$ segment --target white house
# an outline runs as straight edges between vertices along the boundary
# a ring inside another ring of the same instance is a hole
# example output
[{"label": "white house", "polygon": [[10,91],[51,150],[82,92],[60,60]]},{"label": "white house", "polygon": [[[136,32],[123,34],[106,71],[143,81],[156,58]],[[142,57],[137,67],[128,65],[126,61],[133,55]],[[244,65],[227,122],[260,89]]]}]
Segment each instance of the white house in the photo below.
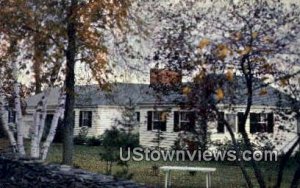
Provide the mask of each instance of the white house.
[{"label": "white house", "polygon": [[[119,83],[112,86],[112,92],[103,92],[96,85],[76,86],[75,124],[75,134],[78,134],[82,126],[89,126],[88,136],[97,136],[103,134],[105,130],[110,128],[116,124],[116,120],[121,118],[124,105],[131,100],[135,105],[136,117],[140,124],[138,129],[141,146],[152,147],[158,144],[152,141],[155,139],[158,128],[163,133],[164,137],[159,146],[168,148],[172,147],[177,139],[179,134],[198,124],[192,118],[194,113],[190,110],[181,109],[174,101],[179,95],[175,95],[161,96],[146,84],[139,84]],[[273,142],[277,149],[286,151],[294,142],[297,137],[297,120],[290,114],[282,119],[282,114],[285,109],[289,109],[287,101],[289,97],[283,94],[277,98],[278,91],[270,86],[266,88],[267,93],[261,96],[258,91],[254,93],[252,106],[250,116],[247,120],[246,126],[246,130],[253,142],[259,142],[255,138],[259,135],[263,135],[269,138]],[[245,101],[240,101],[228,109],[228,104],[225,103],[218,106],[221,112],[223,111],[225,118],[229,121],[236,136],[239,137],[239,130],[240,116],[245,109]],[[211,121],[208,126],[208,130],[211,140],[223,142],[231,139],[227,130],[220,122],[215,121]],[[27,111],[24,122],[27,128],[27,135],[28,137],[32,123],[32,116],[37,102],[42,95],[38,94],[27,99]],[[59,89],[56,88],[51,91],[48,104],[48,118],[51,119],[51,114],[53,113],[58,101]],[[281,102],[280,109],[278,106],[279,98]]]}]

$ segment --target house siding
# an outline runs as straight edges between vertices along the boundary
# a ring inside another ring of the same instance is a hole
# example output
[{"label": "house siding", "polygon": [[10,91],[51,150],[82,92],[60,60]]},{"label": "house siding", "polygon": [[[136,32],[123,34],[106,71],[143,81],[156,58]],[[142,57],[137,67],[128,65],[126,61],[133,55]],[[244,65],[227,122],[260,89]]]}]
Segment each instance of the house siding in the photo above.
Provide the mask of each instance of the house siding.
[{"label": "house siding", "polygon": [[[260,133],[268,137],[271,141],[275,142],[276,139],[280,139],[281,144],[276,144],[275,147],[276,150],[286,152],[293,143],[293,142],[297,136],[297,120],[290,121],[286,121],[285,125],[290,128],[291,132],[282,132],[279,128],[279,122],[275,120],[279,118],[279,114],[275,113],[272,108],[268,108],[261,106],[254,106],[251,111],[253,113],[274,113],[274,126],[273,133]],[[144,147],[156,147],[158,144],[152,141],[155,139],[155,130],[147,130],[147,112],[155,110],[151,107],[140,107],[141,118],[141,125],[139,130],[140,138],[140,144]],[[166,131],[162,133],[164,138],[159,145],[164,148],[170,148],[174,146],[174,142],[178,139],[178,132],[173,132],[174,125],[174,121],[173,119],[174,115],[174,111],[178,111],[179,109],[175,107],[171,107],[167,121],[167,126]],[[232,140],[228,132],[222,133],[217,132],[217,121],[212,121],[208,123],[208,132],[211,133],[210,137],[211,141],[218,141],[223,143],[227,140]],[[255,139],[257,136],[257,134],[250,134],[250,120],[248,116],[245,129],[248,133],[250,140],[255,143]],[[242,112],[246,108],[241,106],[242,107],[236,107],[234,111],[227,110],[220,108],[225,114],[237,114],[238,112]],[[240,133],[234,132],[236,138],[241,138]],[[166,108],[156,108],[157,111],[161,111],[166,110]]]},{"label": "house siding", "polygon": [[[122,108],[119,106],[107,106],[102,105],[95,107],[75,107],[75,117],[74,136],[78,135],[80,131],[79,122],[80,111],[92,111],[92,126],[88,130],[88,136],[99,136],[112,127],[117,125],[116,119],[122,119]],[[275,120],[273,133],[264,133],[271,141],[275,142],[276,139],[280,139],[281,144],[276,144],[276,149],[286,152],[290,147],[297,136],[297,120],[290,121],[286,120],[285,126],[292,128],[290,132],[282,132],[279,128],[279,123]],[[153,105],[149,104],[148,106],[142,105],[137,107],[136,111],[140,112],[140,126],[135,131],[139,133],[140,145],[144,147],[156,147],[158,144],[152,141],[156,138],[156,130],[147,130],[147,111],[154,111]],[[174,132],[174,111],[180,111],[179,107],[172,106],[156,107],[156,111],[169,111],[167,118],[166,131],[163,131],[163,135],[164,139],[160,142],[160,147],[167,148],[171,148],[178,137],[179,132]],[[208,130],[211,134],[210,139],[213,141],[218,141],[223,143],[227,140],[232,140],[228,132],[222,133],[217,133],[217,122],[213,121],[208,123]],[[24,115],[25,137],[29,139],[30,133],[30,129],[33,124],[33,109],[29,108],[26,115]],[[268,113],[273,112],[274,108],[263,106],[253,106],[251,112],[256,113],[262,113],[260,112]],[[236,106],[234,111],[226,110],[229,108],[219,107],[220,110],[227,114],[242,112],[246,108],[243,106]],[[248,117],[245,127],[251,141],[255,142],[255,138],[258,134],[250,134],[250,121]],[[50,107],[48,111],[49,114],[53,114],[55,107]],[[274,120],[278,119],[279,114],[274,112]],[[236,138],[240,138],[240,134],[236,132],[234,133]]]},{"label": "house siding", "polygon": [[77,135],[81,132],[80,131],[81,127],[79,127],[80,111],[92,111],[92,125],[89,129],[88,127],[88,132],[87,136],[98,136],[102,135],[105,131],[105,130],[109,129],[113,126],[116,125],[116,118],[121,118],[121,113],[123,112],[119,109],[121,108],[113,107],[102,107],[100,106],[96,108],[76,108],[75,111],[75,119],[74,134]]}]

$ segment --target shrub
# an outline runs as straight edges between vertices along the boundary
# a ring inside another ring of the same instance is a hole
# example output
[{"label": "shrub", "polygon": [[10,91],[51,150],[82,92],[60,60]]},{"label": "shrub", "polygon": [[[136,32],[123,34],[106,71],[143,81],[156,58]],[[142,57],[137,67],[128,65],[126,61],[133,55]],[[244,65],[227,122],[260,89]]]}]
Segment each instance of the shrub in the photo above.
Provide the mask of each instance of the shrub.
[{"label": "shrub", "polygon": [[116,173],[114,176],[124,178],[131,178],[132,176],[128,171],[128,163],[120,160],[120,153],[119,151],[122,146],[123,149],[132,148],[139,146],[139,142],[138,135],[127,133],[118,129],[114,126],[112,129],[104,131],[106,132],[101,136],[103,149],[100,155],[101,160],[106,162],[106,172],[107,174],[111,174],[113,165],[115,163],[122,167],[121,171]]},{"label": "shrub", "polygon": [[2,124],[1,123],[0,121],[0,138],[2,138],[6,137],[5,131]]},{"label": "shrub", "polygon": [[78,135],[74,137],[74,144],[79,145],[85,145],[87,142],[88,127],[84,126],[82,127],[81,128]]},{"label": "shrub", "polygon": [[74,139],[74,144],[77,145],[85,145],[86,143],[86,138],[83,138],[79,136],[75,136]]},{"label": "shrub", "polygon": [[93,137],[88,137],[86,140],[86,144],[89,146],[100,146],[102,142],[101,143],[101,138],[100,137],[92,136]]}]

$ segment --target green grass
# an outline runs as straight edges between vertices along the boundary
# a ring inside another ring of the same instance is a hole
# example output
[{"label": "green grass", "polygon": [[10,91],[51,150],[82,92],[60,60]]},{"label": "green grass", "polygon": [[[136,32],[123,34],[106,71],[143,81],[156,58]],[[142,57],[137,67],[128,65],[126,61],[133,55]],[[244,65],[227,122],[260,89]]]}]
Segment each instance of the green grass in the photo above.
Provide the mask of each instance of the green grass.
[{"label": "green grass", "polygon": [[[186,161],[184,162],[165,162],[161,161],[157,162],[152,162],[146,161],[138,162],[130,161],[129,163],[130,172],[134,174],[133,180],[137,182],[156,187],[163,187],[164,181],[164,175],[161,171],[158,176],[153,175],[152,166],[155,164],[159,166],[169,165],[210,167],[216,167],[217,171],[212,175],[212,187],[227,187],[236,188],[245,187],[245,182],[239,167],[232,163],[220,162],[197,162],[199,161],[191,162]],[[75,151],[74,162],[76,166],[86,170],[98,173],[105,173],[106,163],[100,160],[99,153],[102,147],[75,146]],[[205,187],[205,174],[198,172],[192,177],[188,172],[178,172],[174,171],[171,172],[172,182],[172,187]],[[278,165],[277,163],[273,162],[265,163],[262,162],[258,164],[262,169],[268,187],[271,187],[275,183]],[[50,150],[47,162],[52,163],[61,163],[62,151],[60,144],[53,144]],[[282,187],[289,187],[291,181],[296,167],[293,161],[290,161],[286,168],[284,177],[283,178]],[[253,182],[257,186],[251,166],[247,166],[247,170],[252,178]],[[114,165],[113,169],[113,173],[121,169],[118,166]]]}]

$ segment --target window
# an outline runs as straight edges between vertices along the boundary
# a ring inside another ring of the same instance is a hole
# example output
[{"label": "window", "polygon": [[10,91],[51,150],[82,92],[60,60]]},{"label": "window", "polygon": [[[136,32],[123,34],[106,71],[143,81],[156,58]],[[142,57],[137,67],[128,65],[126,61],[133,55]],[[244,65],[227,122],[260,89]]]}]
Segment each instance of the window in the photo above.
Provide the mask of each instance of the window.
[{"label": "window", "polygon": [[16,123],[16,112],[14,110],[10,109],[9,111],[8,109],[8,123]]},{"label": "window", "polygon": [[259,132],[261,133],[265,132],[272,133],[273,131],[274,124],[274,120],[273,113],[250,113],[250,133],[255,133]]},{"label": "window", "polygon": [[[221,117],[222,117],[226,120],[234,133],[237,132],[236,118],[236,114],[226,114],[223,112],[220,113]],[[218,133],[222,133],[229,132],[226,127],[224,122],[223,122],[220,120],[218,120],[217,131]]]},{"label": "window", "polygon": [[193,112],[184,111],[178,112],[180,111],[175,111],[174,114],[174,132],[183,131],[190,131],[194,129],[195,125],[195,113]]},{"label": "window", "polygon": [[148,111],[147,114],[147,130],[157,130],[166,131],[167,114],[169,113],[162,111]]},{"label": "window", "polygon": [[92,127],[92,111],[80,111],[80,116],[79,127],[85,126],[90,127]]}]

